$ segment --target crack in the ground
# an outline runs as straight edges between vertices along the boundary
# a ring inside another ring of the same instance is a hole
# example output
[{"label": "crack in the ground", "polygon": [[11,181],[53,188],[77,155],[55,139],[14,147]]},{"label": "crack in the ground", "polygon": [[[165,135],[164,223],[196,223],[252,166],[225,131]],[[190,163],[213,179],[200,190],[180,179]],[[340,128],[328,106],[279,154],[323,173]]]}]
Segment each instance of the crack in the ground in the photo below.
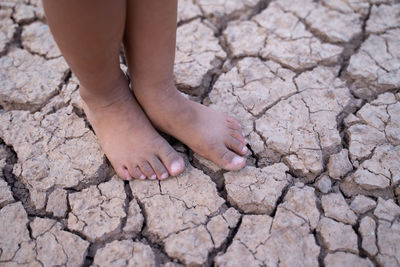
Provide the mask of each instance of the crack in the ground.
[{"label": "crack in the ground", "polygon": [[249,145],[249,141],[246,146],[250,152],[252,154],[249,156],[255,160],[254,165],[255,167],[260,168],[259,164],[260,158],[254,151],[250,144]]},{"label": "crack in the ground", "polygon": [[90,242],[88,249],[87,248],[87,253],[84,261],[82,266],[85,267],[89,267],[93,265],[94,257],[96,252],[98,248],[94,248],[97,246],[95,244],[91,243]]},{"label": "crack in the ground", "polygon": [[[43,112],[44,107],[48,107],[48,104],[51,104],[54,99],[59,96],[64,86],[67,86],[72,76],[72,72],[69,68],[65,73],[61,80],[61,81],[57,87],[56,93],[47,100],[44,104],[40,106],[37,110],[31,111],[31,113],[38,112],[36,111]],[[50,106],[49,110],[44,113],[44,115],[49,115],[54,113],[63,108],[68,106],[71,100],[70,100],[66,103]]]},{"label": "crack in the ground", "polygon": [[235,227],[231,229],[229,229],[229,233],[228,235],[222,244],[218,249],[214,249],[210,254],[209,252],[208,259],[206,265],[207,266],[214,266],[214,261],[216,256],[226,253],[227,250],[231,245],[234,239],[234,238],[239,230],[242,223],[243,214],[239,219]]},{"label": "crack in the ground", "polygon": [[200,103],[205,105],[209,104],[208,101],[209,98],[208,97],[213,88],[215,83],[218,79],[222,73],[221,71],[216,72],[218,73],[213,73],[211,76],[211,78],[209,84],[207,88],[201,96],[200,99]]},{"label": "crack in the ground", "polygon": [[[42,110],[46,107],[50,107],[47,105],[51,104],[52,100],[59,96],[63,86],[68,83],[70,78],[72,74],[70,69],[67,69],[64,73],[60,80],[59,84],[56,87],[54,92],[44,98],[41,104],[28,104],[14,103],[12,102],[8,104],[11,104],[12,108],[7,110],[8,111],[28,111],[32,114],[33,114],[37,112],[42,112]],[[62,108],[67,106],[66,102],[65,104],[51,106],[50,108],[45,115],[53,113]]]},{"label": "crack in the ground", "polygon": [[124,209],[126,216],[122,218],[121,219],[121,229],[124,229],[126,225],[129,215],[129,206],[130,202],[134,199],[132,193],[130,186],[128,181],[124,181],[124,189],[126,196]]},{"label": "crack in the ground", "polygon": [[128,190],[129,194],[130,194],[132,199],[136,199],[137,202],[141,210],[141,212],[143,216],[143,222],[142,227],[140,231],[133,240],[133,241],[137,241],[150,246],[152,249],[155,255],[156,259],[156,266],[158,266],[164,263],[169,262],[173,262],[184,265],[183,264],[183,263],[177,259],[168,256],[162,243],[162,242],[158,243],[154,243],[150,238],[146,232],[147,226],[147,217],[146,211],[144,205],[140,200],[140,199],[134,197],[132,194],[131,190]]},{"label": "crack in the ground", "polygon": [[[285,10],[282,6],[281,8],[285,13],[289,13],[296,17],[305,27],[307,31],[308,31],[316,38],[322,43],[327,43],[335,45],[340,45],[342,46],[347,43],[338,41],[335,42],[331,40],[330,39],[326,34],[327,33],[322,32],[317,29],[313,28],[311,24],[307,22],[307,17],[309,17],[312,11],[310,11],[303,17],[300,16],[294,12],[287,10]],[[331,9],[332,10],[333,9],[329,8],[327,9]]]},{"label": "crack in the ground", "polygon": [[26,46],[25,47],[22,43],[21,45],[21,49],[23,49],[27,51],[31,54],[35,56],[38,56],[46,60],[50,60],[60,58],[63,56],[61,55],[50,57],[48,57],[48,56],[41,53],[35,51]]},{"label": "crack in the ground", "polygon": [[154,253],[155,257],[155,266],[160,266],[165,263],[170,262],[177,264],[184,265],[183,262],[178,259],[170,257],[165,251],[164,246],[157,243],[152,242],[148,237],[142,235],[138,237],[133,240],[150,246]]},{"label": "crack in the ground", "polygon": [[[22,41],[21,39],[23,27],[33,23],[37,21],[41,21],[44,22],[43,20],[39,19],[36,15],[32,18],[18,22],[17,21],[14,16],[15,16],[16,8],[14,5],[12,8],[11,6],[12,12],[10,18],[13,22],[14,25],[16,25],[16,31],[15,31],[13,36],[9,42],[7,42],[4,50],[1,54],[0,52],[0,57],[6,55],[11,50],[15,48],[23,48]],[[1,2],[0,4],[0,9],[1,7]]]},{"label": "crack in the ground", "polygon": [[[314,236],[316,244],[320,247],[320,252],[318,256],[318,262],[320,267],[325,266],[323,260],[324,262],[324,259],[328,253],[328,250],[326,246],[323,241],[321,234],[317,231],[317,228],[313,230],[312,233]],[[316,202],[315,202],[317,210],[318,210],[320,219],[324,215],[324,211],[322,207],[321,200],[320,201],[322,194],[317,191],[316,194]],[[316,187],[314,186],[313,186],[314,188]]]},{"label": "crack in the ground", "polygon": [[[13,47],[22,48],[22,43],[21,39],[22,31],[22,25],[19,25],[16,21],[12,15],[11,15],[10,19],[14,22],[12,23],[17,26],[13,36],[9,42],[7,43],[3,53],[1,54],[0,55],[1,56],[6,55]],[[13,13],[15,12],[13,7]]]},{"label": "crack in the ground", "polygon": [[[229,22],[235,21],[240,19],[234,16],[229,15],[225,18],[225,22],[217,26],[214,36],[218,39],[218,44],[226,54],[226,59],[222,62],[220,70],[212,74],[211,80],[208,87],[201,97],[201,103],[204,103],[205,99],[208,99],[208,96],[212,89],[215,83],[221,75],[227,72],[231,69],[236,66],[236,65],[239,60],[232,56],[231,50],[230,50],[228,45],[224,37],[223,38],[223,33],[227,26]],[[262,12],[266,8],[267,8],[271,0],[262,0],[254,7],[253,11],[249,17],[250,18]],[[203,79],[202,85],[204,82],[204,77]],[[200,11],[204,14],[203,10]],[[200,5],[198,5],[200,8],[201,9]]]},{"label": "crack in the ground", "polygon": [[7,155],[6,161],[6,165],[3,170],[3,176],[5,180],[9,186],[12,192],[13,196],[16,201],[21,201],[24,208],[29,215],[44,215],[44,210],[37,210],[32,203],[29,190],[26,188],[25,184],[20,181],[13,173],[14,166],[18,161],[17,155],[11,146],[7,146],[1,138],[0,140],[0,144],[6,149]]},{"label": "crack in the ground", "polygon": [[[358,255],[362,258],[366,258],[370,260],[374,265],[375,266],[379,266],[379,265],[375,257],[376,256],[370,256],[366,250],[362,247],[362,236],[359,230],[360,226],[360,223],[363,217],[367,216],[365,213],[364,216],[358,216],[356,224],[352,226],[353,229],[357,237],[357,243],[359,252]],[[375,219],[376,227],[378,227],[378,223]],[[375,230],[375,234],[376,236],[376,232]],[[377,239],[374,240],[377,241]]]},{"label": "crack in the ground", "polygon": [[268,5],[271,1],[272,0],[260,0],[256,5],[252,7],[245,4],[244,8],[235,11],[218,18],[217,17],[213,17],[213,15],[208,16],[202,7],[198,2],[199,1],[194,0],[194,3],[198,6],[200,10],[203,15],[203,17],[210,21],[216,28],[218,32],[222,32],[227,26],[231,21],[240,20],[246,20],[262,12]]},{"label": "crack in the ground", "polygon": [[278,208],[284,201],[285,197],[287,194],[289,190],[293,185],[294,187],[295,182],[292,175],[289,172],[285,175],[291,175],[292,177],[287,185],[282,189],[282,193],[281,194],[277,200],[275,204],[275,206],[273,210],[270,214],[269,216],[273,218],[275,218],[276,213]]},{"label": "crack in the ground", "polygon": [[322,240],[322,238],[315,228],[312,232],[313,235],[316,243],[319,247],[320,248],[320,252],[318,256],[318,263],[320,267],[326,266],[324,264],[324,258],[326,257],[327,253],[327,249],[326,249],[324,244]]},{"label": "crack in the ground", "polygon": [[[198,15],[188,19],[182,20],[177,23],[177,27],[179,27],[190,23],[198,19],[202,19],[200,20],[202,21],[206,19],[203,14],[199,15]],[[202,12],[201,10],[200,12]]]},{"label": "crack in the ground", "polygon": [[354,36],[353,37],[349,42],[344,45],[344,49],[340,57],[340,63],[341,67],[339,71],[338,76],[342,79],[347,83],[350,81],[347,78],[343,77],[349,64],[351,57],[357,53],[361,47],[362,43],[367,39],[369,35],[366,31],[367,21],[369,20],[371,12],[372,6],[371,4],[370,4],[367,15],[362,18],[363,19],[362,24],[362,30],[361,34]]},{"label": "crack in the ground", "polygon": [[217,191],[220,195],[222,197],[226,200],[223,196],[224,195],[221,195],[224,190],[224,181],[223,174],[228,172],[222,169],[217,171],[214,171],[210,169],[206,166],[200,163],[197,159],[193,158],[193,160],[191,163],[194,168],[198,169],[210,177],[213,182],[215,183]]}]

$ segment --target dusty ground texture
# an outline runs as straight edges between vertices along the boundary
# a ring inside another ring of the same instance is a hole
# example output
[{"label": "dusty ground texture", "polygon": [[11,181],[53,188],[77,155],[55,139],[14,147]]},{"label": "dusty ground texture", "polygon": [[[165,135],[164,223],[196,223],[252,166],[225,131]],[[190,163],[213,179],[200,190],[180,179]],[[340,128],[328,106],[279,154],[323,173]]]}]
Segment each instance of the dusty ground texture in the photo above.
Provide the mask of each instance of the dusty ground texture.
[{"label": "dusty ground texture", "polygon": [[140,181],[124,182],[117,178],[101,150],[81,108],[77,90],[79,86],[52,39],[39,0],[0,0],[0,266],[280,266],[400,266],[400,1],[396,0],[181,0],[179,4],[175,73],[177,86],[192,99],[236,116],[243,125],[249,144],[247,167],[237,172],[225,172],[172,139],[172,144],[188,161],[183,175],[163,181]]}]

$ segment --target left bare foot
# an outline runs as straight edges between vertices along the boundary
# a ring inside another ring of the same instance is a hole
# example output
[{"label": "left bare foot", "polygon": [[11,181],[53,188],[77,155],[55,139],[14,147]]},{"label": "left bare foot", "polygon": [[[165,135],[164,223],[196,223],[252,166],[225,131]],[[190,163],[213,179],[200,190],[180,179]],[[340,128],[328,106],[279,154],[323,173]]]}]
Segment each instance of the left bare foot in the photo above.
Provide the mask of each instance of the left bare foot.
[{"label": "left bare foot", "polygon": [[139,102],[154,125],[160,130],[176,138],[188,146],[194,151],[200,155],[212,161],[224,169],[229,170],[239,170],[245,166],[246,159],[242,157],[247,151],[246,142],[242,134],[241,126],[237,120],[227,115],[200,104],[187,99],[178,91],[174,85],[170,85],[165,88],[136,88],[135,94]]}]

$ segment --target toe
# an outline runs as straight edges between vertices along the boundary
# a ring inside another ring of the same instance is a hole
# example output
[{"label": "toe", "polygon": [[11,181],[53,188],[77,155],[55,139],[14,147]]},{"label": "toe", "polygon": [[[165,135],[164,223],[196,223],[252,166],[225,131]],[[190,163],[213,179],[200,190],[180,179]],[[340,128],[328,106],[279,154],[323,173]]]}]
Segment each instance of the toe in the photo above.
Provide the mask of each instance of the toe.
[{"label": "toe", "polygon": [[158,155],[165,167],[167,168],[170,175],[174,176],[178,175],[183,172],[185,164],[183,159],[169,144],[166,146],[164,146],[160,148],[159,155]]},{"label": "toe", "polygon": [[129,169],[129,171],[132,177],[136,178],[137,179],[144,180],[146,177],[142,172],[138,166],[136,165],[133,166],[133,167]]},{"label": "toe", "polygon": [[245,140],[245,139],[242,132],[240,131],[242,130],[230,130],[229,133],[231,136],[235,138],[239,141],[245,146],[248,143]]},{"label": "toe", "polygon": [[232,117],[227,117],[228,127],[234,129],[241,129],[241,125],[238,121],[238,120]]},{"label": "toe", "polygon": [[225,140],[225,145],[230,149],[238,154],[243,155],[245,155],[246,154],[248,149],[247,148],[244,144],[234,137],[230,136],[228,136]]},{"label": "toe", "polygon": [[121,166],[117,171],[117,169],[115,170],[117,174],[121,179],[126,180],[132,180],[132,176],[129,172],[129,171],[125,166]]},{"label": "toe", "polygon": [[229,129],[236,130],[241,130],[241,125],[238,125],[234,123],[228,121],[227,126]]},{"label": "toe", "polygon": [[144,175],[148,178],[152,180],[156,179],[156,175],[153,169],[149,163],[150,162],[145,161],[141,161],[138,166]]},{"label": "toe", "polygon": [[246,163],[246,159],[242,157],[239,156],[225,147],[222,147],[218,153],[219,157],[215,160],[213,161],[215,162],[221,167],[227,170],[238,170],[244,167]]},{"label": "toe", "polygon": [[155,156],[154,155],[150,161],[149,161],[151,165],[157,176],[160,180],[165,179],[169,176],[167,170],[161,161]]}]

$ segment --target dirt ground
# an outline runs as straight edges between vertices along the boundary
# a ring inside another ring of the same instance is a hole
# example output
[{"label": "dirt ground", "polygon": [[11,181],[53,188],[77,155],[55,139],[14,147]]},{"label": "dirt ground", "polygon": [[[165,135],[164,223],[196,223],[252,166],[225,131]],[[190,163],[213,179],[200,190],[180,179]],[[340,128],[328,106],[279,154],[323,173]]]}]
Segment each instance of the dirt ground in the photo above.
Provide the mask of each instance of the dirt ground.
[{"label": "dirt ground", "polygon": [[183,0],[179,1],[175,78],[178,88],[192,99],[233,115],[240,121],[249,144],[246,167],[239,172],[225,172],[174,140],[169,140],[186,159],[186,170],[182,175],[162,181],[123,181],[118,179],[104,155],[82,110],[78,92],[78,82],[63,59],[50,34],[39,0],[0,0],[0,266],[321,266],[400,266],[400,0]]}]

